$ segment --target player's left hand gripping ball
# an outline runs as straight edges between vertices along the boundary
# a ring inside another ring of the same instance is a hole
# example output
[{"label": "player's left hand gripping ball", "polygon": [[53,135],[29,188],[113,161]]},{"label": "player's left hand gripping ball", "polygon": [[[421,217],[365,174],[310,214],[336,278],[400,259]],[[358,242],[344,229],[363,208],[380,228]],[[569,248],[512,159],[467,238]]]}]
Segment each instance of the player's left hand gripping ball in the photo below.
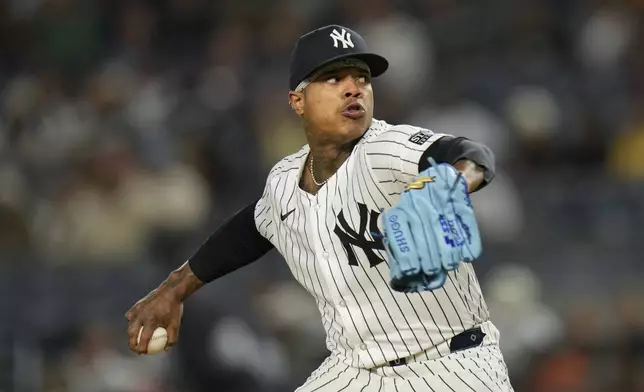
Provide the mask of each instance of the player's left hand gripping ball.
[{"label": "player's left hand gripping ball", "polygon": [[445,164],[437,164],[430,158],[431,166],[416,177],[405,189],[398,204],[383,213],[384,243],[389,260],[392,289],[401,292],[416,292],[432,290],[442,287],[446,280],[447,272],[456,269],[461,261],[470,262],[479,257],[482,250],[480,234],[465,179],[453,166]]}]

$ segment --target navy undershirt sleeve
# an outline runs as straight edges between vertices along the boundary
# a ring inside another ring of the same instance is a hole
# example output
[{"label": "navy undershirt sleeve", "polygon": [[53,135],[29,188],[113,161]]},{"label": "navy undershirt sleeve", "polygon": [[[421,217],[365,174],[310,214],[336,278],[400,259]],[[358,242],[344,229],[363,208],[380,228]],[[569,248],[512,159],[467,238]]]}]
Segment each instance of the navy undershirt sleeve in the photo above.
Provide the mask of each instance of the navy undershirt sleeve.
[{"label": "navy undershirt sleeve", "polygon": [[467,159],[472,161],[484,169],[484,181],[476,190],[480,190],[490,183],[495,177],[495,156],[491,149],[483,144],[475,142],[463,137],[457,137],[445,136],[432,143],[422,155],[419,161],[419,172],[427,169],[430,165],[428,158],[431,157],[438,163],[444,163],[453,164],[462,159]]},{"label": "navy undershirt sleeve", "polygon": [[257,230],[254,217],[254,212],[257,200],[238,212],[221,225],[201,246],[188,262],[193,273],[202,281],[207,283],[226,275],[259,259],[274,247],[272,243],[262,236]]}]

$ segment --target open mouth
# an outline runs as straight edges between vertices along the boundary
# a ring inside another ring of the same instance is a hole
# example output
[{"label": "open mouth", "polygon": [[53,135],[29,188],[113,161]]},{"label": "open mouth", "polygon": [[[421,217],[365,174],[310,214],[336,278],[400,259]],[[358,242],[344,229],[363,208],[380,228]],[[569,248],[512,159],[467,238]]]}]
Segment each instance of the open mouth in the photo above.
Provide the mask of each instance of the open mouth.
[{"label": "open mouth", "polygon": [[346,106],[342,112],[342,115],[349,118],[356,119],[363,117],[365,113],[364,107],[359,103],[357,101]]}]

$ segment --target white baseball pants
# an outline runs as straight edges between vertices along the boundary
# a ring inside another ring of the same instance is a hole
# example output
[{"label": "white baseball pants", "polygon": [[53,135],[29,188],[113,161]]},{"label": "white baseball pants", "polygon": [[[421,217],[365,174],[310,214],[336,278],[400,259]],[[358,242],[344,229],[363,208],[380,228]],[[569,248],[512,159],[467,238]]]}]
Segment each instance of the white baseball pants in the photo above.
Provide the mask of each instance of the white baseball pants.
[{"label": "white baseball pants", "polygon": [[343,363],[339,357],[329,356],[296,392],[444,392],[514,392],[508,377],[507,368],[498,346],[483,346],[455,352],[440,358],[415,362],[393,367],[387,366],[369,369],[351,367]]}]

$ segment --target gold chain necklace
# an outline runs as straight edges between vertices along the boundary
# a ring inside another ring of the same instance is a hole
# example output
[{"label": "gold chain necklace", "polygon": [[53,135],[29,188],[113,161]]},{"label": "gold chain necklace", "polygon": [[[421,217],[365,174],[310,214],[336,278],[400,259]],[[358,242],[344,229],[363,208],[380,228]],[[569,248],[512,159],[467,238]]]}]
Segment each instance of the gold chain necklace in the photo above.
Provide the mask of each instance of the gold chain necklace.
[{"label": "gold chain necklace", "polygon": [[313,182],[318,186],[322,186],[328,181],[326,180],[325,180],[320,183],[318,183],[316,179],[314,174],[314,170],[313,165],[314,167],[313,161],[313,157],[311,154],[310,165],[310,172]]}]

